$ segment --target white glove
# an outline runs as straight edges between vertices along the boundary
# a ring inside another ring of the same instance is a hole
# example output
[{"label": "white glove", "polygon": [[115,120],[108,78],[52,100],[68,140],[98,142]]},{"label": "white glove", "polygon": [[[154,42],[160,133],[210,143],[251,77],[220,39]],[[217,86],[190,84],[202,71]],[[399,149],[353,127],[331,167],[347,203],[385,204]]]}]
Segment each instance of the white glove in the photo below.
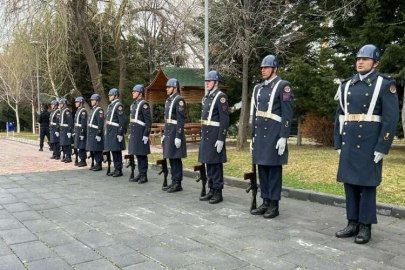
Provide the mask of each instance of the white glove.
[{"label": "white glove", "polygon": [[71,138],[72,134],[73,133],[67,133],[67,137],[70,138]]},{"label": "white glove", "polygon": [[84,140],[84,136],[79,136],[80,140]]},{"label": "white glove", "polygon": [[276,148],[277,150],[278,148],[278,155],[281,156],[284,154],[286,146],[287,140],[286,138],[281,138],[277,141]]},{"label": "white glove", "polygon": [[253,147],[254,139],[253,137],[250,143],[250,153],[254,152],[253,151]]},{"label": "white glove", "polygon": [[123,136],[117,135],[118,142],[122,142],[123,138]]},{"label": "white glove", "polygon": [[59,137],[59,132],[55,132],[55,136],[58,137]]},{"label": "white glove", "polygon": [[341,153],[341,149],[337,149],[336,151],[337,151],[340,156]]},{"label": "white glove", "polygon": [[73,133],[72,136],[75,137],[75,133]]},{"label": "white glove", "polygon": [[145,145],[146,143],[147,145],[149,138],[145,136],[144,135],[142,139]]},{"label": "white glove", "polygon": [[163,134],[161,142],[162,141],[163,142],[165,138],[165,134],[164,136]]},{"label": "white glove", "polygon": [[374,157],[375,155],[374,161],[376,164],[380,162],[383,158],[385,154],[378,152],[374,152]]},{"label": "white glove", "polygon": [[220,153],[222,151],[224,144],[224,142],[222,141],[217,140],[214,146],[215,147],[217,148],[217,153]]},{"label": "white glove", "polygon": [[101,140],[101,137],[99,136],[97,136],[95,137],[98,142],[102,141]]},{"label": "white glove", "polygon": [[128,138],[129,140],[131,135],[129,133]]},{"label": "white glove", "polygon": [[181,146],[181,139],[177,138],[175,140],[175,145],[178,150]]}]

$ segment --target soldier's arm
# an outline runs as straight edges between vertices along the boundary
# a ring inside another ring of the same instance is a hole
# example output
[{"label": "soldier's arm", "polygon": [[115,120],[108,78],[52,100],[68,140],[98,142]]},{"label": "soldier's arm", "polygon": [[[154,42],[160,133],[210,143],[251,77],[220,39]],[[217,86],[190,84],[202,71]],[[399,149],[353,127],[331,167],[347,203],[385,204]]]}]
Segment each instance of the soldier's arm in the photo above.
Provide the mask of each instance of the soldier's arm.
[{"label": "soldier's arm", "polygon": [[60,117],[61,115],[59,111],[54,118],[55,119],[56,127],[56,132],[59,132],[60,130]]},{"label": "soldier's arm", "polygon": [[119,128],[118,133],[120,136],[123,136],[124,132],[124,127],[126,123],[126,121],[124,113],[124,109],[122,105],[119,105],[118,108],[117,112],[119,124]]},{"label": "soldier's arm", "polygon": [[256,108],[256,101],[255,99],[257,91],[258,85],[256,85],[253,90],[251,98],[250,116],[251,126],[251,137],[253,138],[255,133],[255,129],[256,113],[257,109]]},{"label": "soldier's arm", "polygon": [[80,133],[81,133],[80,135],[84,136],[85,134],[85,128],[87,125],[87,113],[86,111],[82,111],[80,117],[79,115],[80,119],[81,128]]},{"label": "soldier's arm", "polygon": [[176,117],[177,121],[176,134],[176,138],[182,139],[184,130],[185,118],[186,105],[184,100],[183,99],[179,99],[181,100],[177,101],[176,108]]},{"label": "soldier's arm", "polygon": [[68,129],[69,131],[67,132],[72,132],[74,124],[74,119],[73,121],[72,113],[68,110],[66,113],[66,117],[68,125]]},{"label": "soldier's arm", "polygon": [[291,124],[293,119],[294,99],[293,90],[291,85],[288,81],[283,87],[280,92],[281,98],[281,127],[279,135],[282,138],[288,138],[290,135],[291,128]]},{"label": "soldier's arm", "polygon": [[341,149],[342,140],[342,136],[340,133],[340,123],[339,116],[343,115],[344,114],[340,104],[338,104],[335,116],[334,127],[334,146],[335,150]]},{"label": "soldier's arm", "polygon": [[149,137],[151,127],[152,123],[152,119],[151,115],[150,106],[148,103],[145,103],[141,111],[142,112],[145,124],[145,128],[144,131],[143,136],[148,137]]},{"label": "soldier's arm", "polygon": [[98,110],[98,116],[96,116],[98,128],[97,131],[97,136],[101,136],[103,135],[104,121],[104,113],[103,109],[99,109],[101,110]]},{"label": "soldier's arm", "polygon": [[391,80],[384,88],[381,89],[382,115],[382,126],[381,131],[378,138],[378,141],[373,151],[379,152],[384,154],[388,154],[390,148],[396,131],[399,118],[399,104],[395,81]]},{"label": "soldier's arm", "polygon": [[229,124],[229,109],[228,100],[226,95],[221,95],[216,102],[217,110],[218,108],[220,126],[219,127],[218,137],[217,140],[221,141],[225,141],[228,130]]}]

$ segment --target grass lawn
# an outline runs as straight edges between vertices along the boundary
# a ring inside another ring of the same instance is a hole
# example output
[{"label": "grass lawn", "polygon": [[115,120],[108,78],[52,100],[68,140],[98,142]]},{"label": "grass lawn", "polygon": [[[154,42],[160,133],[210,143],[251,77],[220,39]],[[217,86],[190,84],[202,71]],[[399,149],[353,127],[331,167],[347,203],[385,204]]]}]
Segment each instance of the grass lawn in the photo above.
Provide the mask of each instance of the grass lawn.
[{"label": "grass lawn", "polygon": [[[321,192],[339,195],[344,195],[343,184],[336,182],[336,177],[338,162],[338,154],[332,147],[308,146],[304,146],[298,147],[289,145],[289,165],[284,166],[284,185],[300,189],[308,189]],[[378,201],[392,204],[405,205],[405,148],[396,148],[391,150],[389,155],[384,158],[383,181],[377,192]],[[244,172],[251,171],[251,154],[247,151],[228,150],[228,161],[224,166],[224,174],[227,175],[242,178]],[[184,167],[190,169],[197,164],[198,153],[188,153],[188,157],[183,162]],[[158,159],[161,159],[161,154],[153,154],[149,156],[149,162],[154,162]]]},{"label": "grass lawn", "polygon": [[[19,133],[15,132],[13,137],[22,138],[34,140],[39,140],[39,135],[37,134],[32,134],[32,132],[23,132]],[[0,132],[0,136],[5,136],[8,134],[5,132]],[[12,137],[13,135],[13,133],[11,132],[9,132],[9,137]],[[47,141],[46,137],[45,139],[45,143]]]}]

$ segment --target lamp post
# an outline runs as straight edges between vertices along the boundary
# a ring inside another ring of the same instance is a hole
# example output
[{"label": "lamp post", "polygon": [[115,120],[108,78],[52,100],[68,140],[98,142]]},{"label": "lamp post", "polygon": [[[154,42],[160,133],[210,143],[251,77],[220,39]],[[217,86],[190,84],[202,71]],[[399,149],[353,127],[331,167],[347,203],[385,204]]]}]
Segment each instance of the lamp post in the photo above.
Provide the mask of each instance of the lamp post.
[{"label": "lamp post", "polygon": [[[205,0],[205,60],[205,76],[208,74],[209,70],[209,32],[208,34],[209,29],[208,25],[209,19],[209,13],[208,4],[208,0]],[[207,93],[207,89],[205,86],[205,96]]]},{"label": "lamp post", "polygon": [[36,68],[37,86],[37,90],[38,108],[38,116],[40,113],[40,92],[39,75],[39,55],[38,51],[40,42],[38,41],[32,41],[31,44],[34,44],[35,48],[36,60]]}]

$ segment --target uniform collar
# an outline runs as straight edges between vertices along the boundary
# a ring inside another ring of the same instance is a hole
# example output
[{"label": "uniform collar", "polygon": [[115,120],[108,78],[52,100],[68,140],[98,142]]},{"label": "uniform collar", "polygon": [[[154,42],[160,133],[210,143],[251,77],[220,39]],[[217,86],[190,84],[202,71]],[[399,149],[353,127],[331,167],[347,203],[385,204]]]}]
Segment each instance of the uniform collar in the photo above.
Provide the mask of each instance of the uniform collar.
[{"label": "uniform collar", "polygon": [[267,80],[264,81],[264,85],[268,85],[272,82],[276,80],[278,77],[279,76],[275,76],[274,78]]},{"label": "uniform collar", "polygon": [[170,95],[168,99],[172,101],[173,101],[174,98],[178,95],[179,95],[177,91],[176,93],[174,93],[171,95]]},{"label": "uniform collar", "polygon": [[115,103],[119,101],[119,99],[117,99],[113,100],[110,104],[110,105],[114,105]]},{"label": "uniform collar", "polygon": [[208,91],[207,97],[214,97],[217,93],[219,90],[220,92],[219,88],[216,88],[216,89],[209,92]]},{"label": "uniform collar", "polygon": [[351,85],[352,84],[354,84],[358,82],[358,81],[364,81],[366,84],[371,85],[374,80],[378,77],[379,73],[377,70],[375,70],[370,73],[366,74],[366,75],[363,79],[363,80],[360,79],[360,74],[358,73],[353,77]]}]

